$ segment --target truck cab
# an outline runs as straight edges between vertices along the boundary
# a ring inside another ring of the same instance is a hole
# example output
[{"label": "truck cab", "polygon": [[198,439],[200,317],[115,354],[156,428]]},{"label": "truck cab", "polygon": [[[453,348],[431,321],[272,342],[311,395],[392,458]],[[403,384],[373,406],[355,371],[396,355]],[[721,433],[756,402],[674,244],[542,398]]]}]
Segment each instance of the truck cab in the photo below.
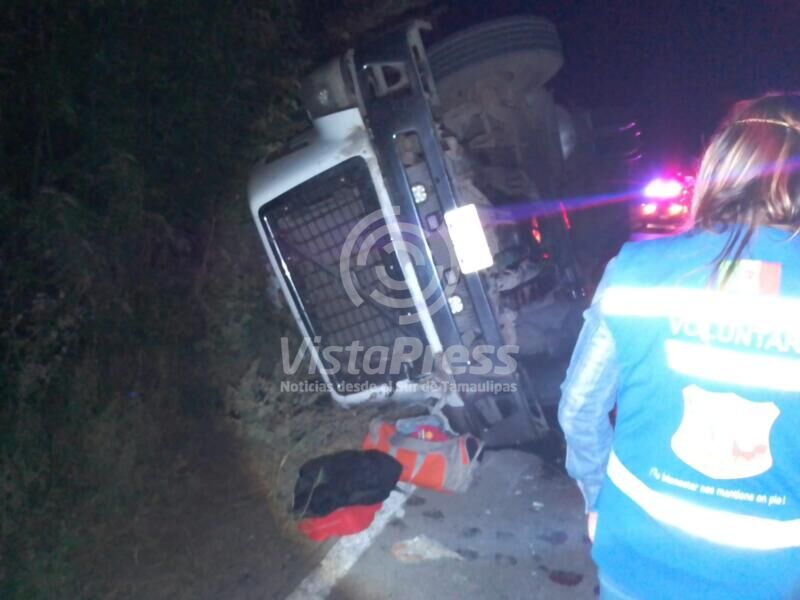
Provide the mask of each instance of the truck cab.
[{"label": "truck cab", "polygon": [[423,37],[430,28],[419,20],[396,29],[317,68],[302,83],[302,97],[313,127],[290,143],[281,158],[260,161],[249,184],[249,206],[272,268],[318,373],[334,400],[343,406],[390,401],[422,404],[444,417],[455,432],[471,431],[491,446],[519,444],[541,438],[550,428],[544,412],[546,365],[565,364],[581,324],[581,313],[602,266],[628,237],[628,208],[625,204],[590,199],[610,196],[602,181],[613,181],[636,155],[635,140],[622,151],[602,151],[609,137],[616,149],[627,124],[596,123],[591,114],[558,104],[550,82],[563,64],[559,36],[551,22],[535,17],[518,17],[490,22],[455,34],[426,48]]}]

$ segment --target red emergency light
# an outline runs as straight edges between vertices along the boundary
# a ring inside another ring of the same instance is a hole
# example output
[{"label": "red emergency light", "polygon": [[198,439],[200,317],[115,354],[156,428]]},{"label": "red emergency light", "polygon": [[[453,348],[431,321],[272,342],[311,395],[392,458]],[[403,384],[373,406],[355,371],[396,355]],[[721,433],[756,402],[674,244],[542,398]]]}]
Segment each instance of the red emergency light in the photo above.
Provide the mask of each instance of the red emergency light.
[{"label": "red emergency light", "polygon": [[648,183],[643,190],[643,194],[646,198],[659,199],[663,199],[676,198],[680,196],[684,193],[685,189],[684,185],[679,180],[672,178],[667,179],[661,178],[656,178]]}]

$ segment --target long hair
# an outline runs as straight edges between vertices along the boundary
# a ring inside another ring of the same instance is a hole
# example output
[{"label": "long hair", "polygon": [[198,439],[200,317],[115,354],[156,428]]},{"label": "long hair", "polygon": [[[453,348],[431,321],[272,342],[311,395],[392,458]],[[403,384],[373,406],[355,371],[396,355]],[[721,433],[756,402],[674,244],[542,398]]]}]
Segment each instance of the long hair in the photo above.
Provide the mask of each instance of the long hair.
[{"label": "long hair", "polygon": [[[792,229],[796,235],[800,229],[800,93],[771,93],[756,99],[737,103],[712,140],[704,154],[695,187],[693,202],[693,213],[695,226],[702,229],[728,232],[728,240],[713,265],[714,275],[722,275],[722,283],[729,278],[759,225],[777,225]],[[722,264],[726,264],[725,273],[720,273]]]}]

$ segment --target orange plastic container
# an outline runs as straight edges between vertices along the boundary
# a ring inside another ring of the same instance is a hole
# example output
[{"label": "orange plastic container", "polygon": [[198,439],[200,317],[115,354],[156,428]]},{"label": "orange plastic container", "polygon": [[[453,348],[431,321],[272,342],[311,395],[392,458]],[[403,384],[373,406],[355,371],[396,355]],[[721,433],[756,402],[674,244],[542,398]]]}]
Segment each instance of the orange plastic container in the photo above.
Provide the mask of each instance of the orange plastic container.
[{"label": "orange plastic container", "polygon": [[[469,485],[475,458],[483,445],[470,436],[465,435],[443,441],[427,441],[401,435],[392,424],[382,421],[373,421],[362,445],[363,449],[376,449],[391,455],[403,466],[399,480],[442,492],[454,492],[464,491]],[[470,455],[467,449],[467,444],[471,439],[478,451]]]}]

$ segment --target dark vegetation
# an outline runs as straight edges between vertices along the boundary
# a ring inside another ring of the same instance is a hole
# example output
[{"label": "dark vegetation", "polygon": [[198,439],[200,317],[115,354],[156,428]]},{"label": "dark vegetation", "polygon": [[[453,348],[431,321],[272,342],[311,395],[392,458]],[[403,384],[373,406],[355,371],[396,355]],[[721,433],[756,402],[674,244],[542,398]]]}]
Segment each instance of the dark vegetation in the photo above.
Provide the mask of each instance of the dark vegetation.
[{"label": "dark vegetation", "polygon": [[[293,324],[267,299],[264,255],[246,208],[245,191],[250,164],[306,124],[295,97],[297,75],[326,53],[350,43],[353,34],[424,2],[294,2],[289,0],[24,2],[4,2],[0,25],[0,261],[3,300],[0,306],[0,597],[69,597],[69,551],[82,543],[83,521],[101,522],[128,511],[163,481],[164,457],[175,455],[212,421],[227,413],[225,395],[255,368],[269,377],[278,358],[280,335],[293,335]],[[323,26],[320,13],[331,15]]]}]

